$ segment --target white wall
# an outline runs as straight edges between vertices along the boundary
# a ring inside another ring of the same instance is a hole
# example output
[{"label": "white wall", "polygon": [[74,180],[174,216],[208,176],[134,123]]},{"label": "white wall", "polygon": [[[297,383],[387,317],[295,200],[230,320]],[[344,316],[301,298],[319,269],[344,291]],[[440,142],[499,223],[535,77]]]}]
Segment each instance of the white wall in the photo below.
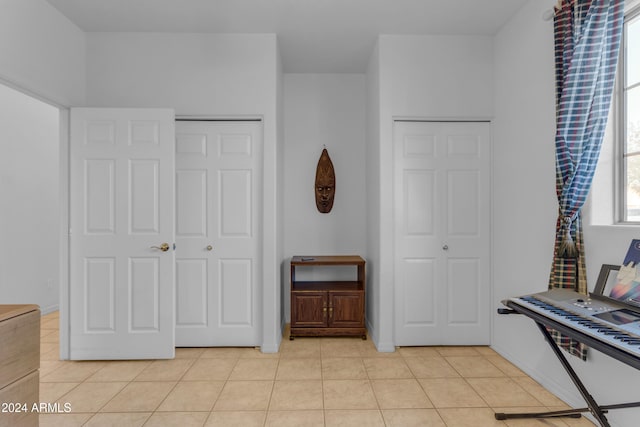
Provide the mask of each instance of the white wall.
[{"label": "white wall", "polygon": [[[509,297],[547,290],[552,259],[557,203],[555,192],[555,165],[554,142],[555,118],[553,44],[553,23],[541,20],[542,13],[553,5],[553,0],[528,2],[513,20],[509,22],[495,38],[495,84],[496,88],[494,134],[494,216],[493,267],[495,308],[501,307],[500,300]],[[540,333],[529,319],[513,316],[499,316],[494,312],[493,347],[529,372],[545,365],[555,367],[555,362]]]},{"label": "white wall", "polygon": [[38,304],[44,314],[58,309],[59,275],[59,213],[60,209],[58,177],[59,169],[59,146],[58,142],[59,116],[58,109],[0,84],[0,193],[2,197],[2,209],[0,213],[0,304]]},{"label": "white wall", "polygon": [[[495,109],[494,136],[494,308],[498,308],[500,299],[546,290],[552,261],[557,204],[555,189],[555,157],[554,148],[555,116],[553,23],[542,21],[542,13],[554,5],[556,0],[530,0],[519,12],[495,37]],[[494,313],[493,347],[540,383],[574,406],[586,406],[532,321],[522,316],[501,316]],[[635,370],[591,349],[587,363],[568,355],[569,360],[597,401],[602,404],[638,400],[629,393],[636,389],[640,374]],[[589,288],[593,288],[601,263],[619,263],[632,237],[640,236],[637,228],[585,226],[585,239]],[[638,409],[610,411],[607,417],[613,426],[637,426]]]},{"label": "white wall", "polygon": [[493,112],[493,38],[486,36],[438,36],[381,35],[379,39],[380,59],[380,82],[382,117],[383,125],[392,117],[441,118],[490,118]]},{"label": "white wall", "polygon": [[[365,128],[366,82],[364,74],[284,74],[284,124],[285,148],[284,213],[285,235],[284,248],[287,261],[293,255],[313,255],[358,254],[366,258],[366,223],[367,217],[365,167]],[[330,213],[322,214],[316,209],[314,184],[317,163],[325,144],[335,169],[336,179],[336,190],[334,204]],[[322,269],[300,272],[319,277],[329,274],[355,276],[355,268],[348,271]],[[288,320],[290,315],[290,301],[285,298],[285,311]],[[288,279],[285,285],[285,293],[289,291]]]},{"label": "white wall", "polygon": [[84,33],[48,3],[41,0],[2,0],[0,18],[0,79],[11,85],[63,106],[82,105],[84,101],[85,71],[85,59],[84,55],[85,45]]},{"label": "white wall", "polygon": [[279,219],[278,171],[281,167],[277,147],[279,143],[278,109],[281,67],[275,34],[232,35],[228,34],[108,33],[88,33],[87,38],[87,105],[101,107],[173,107],[178,116],[194,116],[214,118],[262,117],[264,133],[263,144],[264,165],[263,196],[263,266],[261,291],[263,335],[262,350],[266,352],[277,351],[281,339],[280,320],[282,247],[278,245]]},{"label": "white wall", "polygon": [[[372,335],[379,351],[394,351],[394,314],[393,310],[394,282],[393,195],[393,149],[393,120],[399,118],[440,119],[489,119],[493,113],[493,41],[491,37],[475,36],[414,36],[384,35],[379,37],[377,49],[369,67],[370,81],[379,80],[378,99],[372,98],[374,103],[379,102],[378,106],[372,109],[379,111],[379,121],[378,140],[370,142],[376,153],[370,153],[369,160],[377,163],[368,164],[369,176],[378,175],[377,186],[370,194],[370,208],[379,212],[379,217],[371,225],[378,230],[370,230],[370,234],[378,240],[368,245],[374,256],[375,264],[370,266],[376,273],[371,280],[370,291],[375,293],[369,301],[377,306],[368,308]],[[374,69],[376,61],[380,65],[376,75]],[[370,136],[376,137],[376,131],[369,129]]]},{"label": "white wall", "polygon": [[110,107],[170,107],[175,109],[177,115],[208,115],[238,116],[271,114],[275,113],[276,73],[276,35],[153,33],[87,33],[87,105]]}]

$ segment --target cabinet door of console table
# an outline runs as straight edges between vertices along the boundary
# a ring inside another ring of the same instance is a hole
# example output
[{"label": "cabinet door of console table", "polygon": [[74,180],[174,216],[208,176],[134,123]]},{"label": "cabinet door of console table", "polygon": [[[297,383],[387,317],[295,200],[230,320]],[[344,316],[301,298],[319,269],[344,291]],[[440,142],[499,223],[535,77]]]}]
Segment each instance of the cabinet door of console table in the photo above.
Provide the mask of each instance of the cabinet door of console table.
[{"label": "cabinet door of console table", "polygon": [[326,292],[320,291],[306,291],[304,292],[292,292],[291,307],[292,316],[291,323],[292,327],[327,327],[327,296]]},{"label": "cabinet door of console table", "polygon": [[364,323],[363,313],[364,311],[364,296],[363,292],[357,291],[328,291],[329,309],[329,327],[352,328],[364,328]]}]

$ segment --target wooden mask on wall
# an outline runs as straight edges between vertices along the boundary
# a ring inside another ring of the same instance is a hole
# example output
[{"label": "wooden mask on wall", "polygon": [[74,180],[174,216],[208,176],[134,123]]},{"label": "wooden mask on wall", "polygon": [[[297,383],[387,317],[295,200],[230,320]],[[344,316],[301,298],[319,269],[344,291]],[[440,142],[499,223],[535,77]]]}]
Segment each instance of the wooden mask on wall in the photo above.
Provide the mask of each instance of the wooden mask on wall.
[{"label": "wooden mask on wall", "polygon": [[323,150],[318,162],[315,179],[315,193],[316,205],[319,212],[324,213],[329,213],[333,207],[335,191],[335,171],[331,160],[325,147]]}]

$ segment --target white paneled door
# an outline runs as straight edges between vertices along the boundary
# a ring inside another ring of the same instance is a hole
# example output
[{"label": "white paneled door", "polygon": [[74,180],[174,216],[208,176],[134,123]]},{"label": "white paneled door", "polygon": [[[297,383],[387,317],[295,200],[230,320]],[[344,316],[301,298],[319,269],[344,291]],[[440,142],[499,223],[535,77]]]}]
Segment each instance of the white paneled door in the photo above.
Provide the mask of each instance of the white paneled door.
[{"label": "white paneled door", "polygon": [[79,108],[71,110],[70,147],[70,352],[70,359],[130,359],[174,357],[175,320],[174,315],[174,171],[174,111],[163,109],[106,109]]},{"label": "white paneled door", "polygon": [[177,121],[176,126],[176,336],[176,346],[256,346],[259,339],[258,310],[260,243],[261,163],[262,159],[261,122]]},{"label": "white paneled door", "polygon": [[490,164],[491,155],[490,122],[422,122],[398,121],[394,124],[394,201],[395,265],[395,345],[456,345],[489,344],[491,311],[490,288]]}]

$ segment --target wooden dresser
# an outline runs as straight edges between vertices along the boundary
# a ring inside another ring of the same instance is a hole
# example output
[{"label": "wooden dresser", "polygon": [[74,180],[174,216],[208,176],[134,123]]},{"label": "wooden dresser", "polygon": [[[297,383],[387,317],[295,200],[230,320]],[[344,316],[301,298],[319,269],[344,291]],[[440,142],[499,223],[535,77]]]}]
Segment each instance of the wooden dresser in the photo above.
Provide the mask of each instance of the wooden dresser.
[{"label": "wooden dresser", "polygon": [[[291,261],[291,323],[290,340],[297,336],[360,336],[366,340],[365,315],[365,260],[359,256],[294,256]],[[327,267],[336,266],[355,266],[357,276],[355,280],[347,281],[301,281],[296,279],[296,267],[314,267],[323,266]]]},{"label": "wooden dresser", "polygon": [[0,305],[0,427],[37,427],[39,422],[38,412],[32,410],[34,403],[39,402],[40,329],[40,322],[41,314],[38,305]]}]

